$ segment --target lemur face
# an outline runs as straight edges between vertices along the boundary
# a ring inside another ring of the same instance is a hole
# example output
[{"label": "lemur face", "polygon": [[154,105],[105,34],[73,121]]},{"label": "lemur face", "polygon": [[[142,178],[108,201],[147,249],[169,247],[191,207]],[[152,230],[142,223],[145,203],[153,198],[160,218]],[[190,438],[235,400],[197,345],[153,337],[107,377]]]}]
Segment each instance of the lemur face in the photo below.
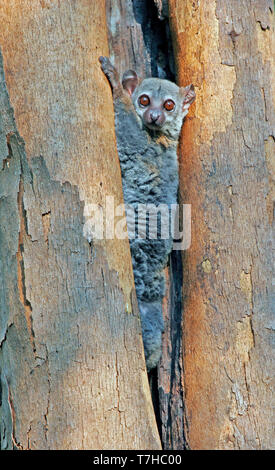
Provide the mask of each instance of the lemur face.
[{"label": "lemur face", "polygon": [[164,125],[166,123],[176,119],[180,110],[181,115],[181,104],[179,98],[178,87],[172,87],[173,84],[164,81],[159,82],[152,79],[145,79],[140,86],[137,87],[132,98],[136,111],[142,120],[145,126],[153,130],[160,130]]},{"label": "lemur face", "polygon": [[183,88],[178,87],[177,85],[167,80],[155,78],[150,78],[144,79],[140,84],[134,71],[129,71],[124,74],[123,81],[123,87],[130,94],[137,113],[145,127],[151,130],[158,131],[164,134],[179,134],[182,124],[183,119],[188,112],[189,107],[195,98],[195,93],[193,85]]}]

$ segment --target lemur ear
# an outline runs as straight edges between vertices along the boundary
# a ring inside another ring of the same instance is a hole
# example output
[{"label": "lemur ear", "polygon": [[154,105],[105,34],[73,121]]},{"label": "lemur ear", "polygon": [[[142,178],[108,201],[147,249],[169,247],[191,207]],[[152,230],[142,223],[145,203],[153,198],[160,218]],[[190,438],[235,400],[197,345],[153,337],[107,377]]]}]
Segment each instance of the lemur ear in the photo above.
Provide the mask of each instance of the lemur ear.
[{"label": "lemur ear", "polygon": [[192,104],[195,99],[196,96],[193,84],[191,84],[181,89],[184,98],[183,101],[183,110],[188,110],[189,106]]},{"label": "lemur ear", "polygon": [[132,70],[129,70],[125,72],[122,79],[122,85],[124,89],[128,92],[130,96],[132,95],[138,83],[138,78],[136,72]]}]

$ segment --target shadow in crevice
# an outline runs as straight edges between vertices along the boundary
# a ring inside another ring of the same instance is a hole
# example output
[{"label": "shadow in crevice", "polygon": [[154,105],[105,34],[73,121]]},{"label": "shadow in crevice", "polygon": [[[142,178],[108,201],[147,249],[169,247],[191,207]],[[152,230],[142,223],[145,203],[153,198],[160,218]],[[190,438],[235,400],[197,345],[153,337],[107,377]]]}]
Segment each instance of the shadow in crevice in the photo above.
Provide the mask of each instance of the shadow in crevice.
[{"label": "shadow in crevice", "polygon": [[167,16],[160,20],[158,10],[153,0],[133,0],[133,10],[135,19],[141,26],[146,49],[150,58],[150,70],[147,70],[148,76],[150,75],[154,77],[175,81],[175,68],[172,44],[169,26],[169,21]]}]

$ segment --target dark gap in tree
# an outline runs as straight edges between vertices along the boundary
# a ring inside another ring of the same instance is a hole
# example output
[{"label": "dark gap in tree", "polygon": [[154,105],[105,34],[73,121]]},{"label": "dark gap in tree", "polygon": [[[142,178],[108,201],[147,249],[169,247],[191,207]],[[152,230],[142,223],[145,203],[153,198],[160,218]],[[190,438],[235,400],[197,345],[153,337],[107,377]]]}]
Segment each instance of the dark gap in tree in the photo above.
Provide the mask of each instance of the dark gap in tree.
[{"label": "dark gap in tree", "polygon": [[178,404],[184,406],[184,399],[181,379],[183,375],[182,352],[182,322],[183,300],[182,286],[183,284],[183,269],[181,251],[179,250],[173,250],[170,256],[170,300],[171,304],[170,315],[170,332],[171,338],[170,343],[172,348],[171,353],[170,395],[168,404],[167,423],[166,435],[163,438],[163,445],[165,449],[175,449],[186,448],[186,442],[183,430],[184,430],[183,419],[183,408],[180,409],[182,415],[176,417],[181,420],[182,436],[177,436],[177,442],[172,442],[177,433],[172,431],[173,427],[173,421],[175,414],[175,409],[173,409],[173,390],[179,390],[180,397],[177,398]]},{"label": "dark gap in tree", "polygon": [[170,80],[175,82],[175,69],[172,45],[168,17],[159,18],[159,13],[154,0],[133,0],[133,9],[136,21],[141,25],[146,49],[150,58],[150,70],[147,71],[149,76],[157,77]]},{"label": "dark gap in tree", "polygon": [[162,431],[162,424],[160,410],[159,390],[158,389],[158,371],[156,367],[149,372],[148,376],[153,405],[158,429],[162,444],[162,448],[163,446]]},{"label": "dark gap in tree", "polygon": [[[135,69],[140,77],[145,78],[151,76],[170,80],[175,82],[175,67],[171,35],[169,25],[168,0],[125,0],[125,2],[111,0],[107,0],[107,20],[109,27],[109,40],[110,54],[121,75],[128,68]],[[184,406],[182,382],[183,367],[182,362],[182,282],[183,278],[182,267],[182,251],[173,251],[169,258],[169,291],[167,295],[169,308],[165,321],[164,346],[165,350],[159,367],[149,372],[149,382],[156,419],[163,449],[182,449],[186,448],[184,433]]]},{"label": "dark gap in tree", "polygon": [[[181,421],[180,427],[183,431],[183,392],[181,384],[182,368],[181,360],[182,352],[182,285],[183,279],[181,251],[173,251],[170,256],[170,265],[169,269],[170,283],[170,291],[168,294],[171,306],[169,314],[168,325],[166,325],[170,332],[171,355],[170,358],[170,381],[169,394],[165,393],[163,389],[160,385],[159,375],[161,371],[154,370],[150,372],[149,377],[152,399],[158,427],[162,443],[163,449],[181,449],[186,448],[184,435],[175,437],[177,442],[174,442],[175,435],[173,423],[174,419]],[[150,70],[146,72],[151,76],[175,81],[175,68],[171,36],[170,32],[168,15],[160,18],[161,14],[153,0],[133,0],[133,9],[136,21],[141,25],[146,49],[151,60],[150,65]],[[177,405],[174,405],[173,394],[174,390],[179,390],[180,397],[177,397]],[[164,15],[168,13],[163,11]]]}]

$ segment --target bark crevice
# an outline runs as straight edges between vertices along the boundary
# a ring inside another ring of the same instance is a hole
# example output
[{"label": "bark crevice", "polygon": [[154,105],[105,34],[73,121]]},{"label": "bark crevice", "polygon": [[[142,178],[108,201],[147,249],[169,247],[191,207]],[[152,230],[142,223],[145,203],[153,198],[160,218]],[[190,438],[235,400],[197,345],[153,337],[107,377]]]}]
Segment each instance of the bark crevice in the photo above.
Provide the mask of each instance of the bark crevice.
[{"label": "bark crevice", "polygon": [[[110,54],[111,59],[121,75],[126,69],[135,69],[139,77],[143,78],[152,76],[175,81],[175,65],[169,21],[168,0],[129,0],[122,2],[111,0],[107,0],[107,17]],[[181,252],[175,250],[170,257],[167,272],[167,289],[164,307],[165,332],[163,339],[163,352],[161,361],[157,370],[152,371],[149,375],[150,385],[156,420],[164,449],[185,449],[184,425],[183,420],[184,397],[182,374],[183,369],[182,358],[182,282],[183,278]]]}]

